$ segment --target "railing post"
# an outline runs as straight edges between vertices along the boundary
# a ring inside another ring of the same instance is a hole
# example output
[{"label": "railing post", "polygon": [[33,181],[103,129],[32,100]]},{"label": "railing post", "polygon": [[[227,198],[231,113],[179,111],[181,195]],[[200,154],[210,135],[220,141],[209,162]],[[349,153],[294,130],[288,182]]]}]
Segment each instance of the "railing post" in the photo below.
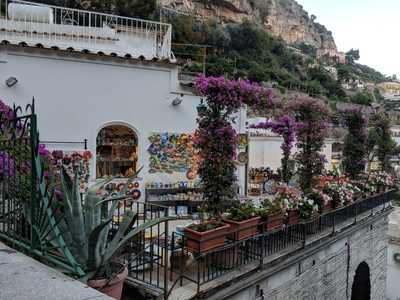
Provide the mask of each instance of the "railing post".
[{"label": "railing post", "polygon": [[306,225],[303,221],[302,226],[302,231],[303,239],[302,244],[303,242],[303,248],[305,247],[306,243]]},{"label": "railing post", "polygon": [[355,206],[355,211],[354,222],[356,225],[357,221],[358,209],[359,203],[356,203]]},{"label": "railing post", "polygon": [[198,298],[200,291],[200,261],[198,261],[197,264],[197,291],[196,295]]},{"label": "railing post", "polygon": [[334,236],[336,229],[336,212],[335,210],[332,214],[332,219],[333,217],[332,222],[332,233]]},{"label": "railing post", "polygon": [[[164,248],[165,248],[163,260],[164,260],[164,299],[167,300],[168,298],[168,251],[169,247],[168,243],[169,227],[169,223],[168,219],[165,223],[165,228],[164,233],[165,231],[165,237]],[[168,208],[166,209],[165,210],[165,216],[167,217],[169,216],[169,212]]]},{"label": "railing post", "polygon": [[37,195],[37,179],[38,177],[36,165],[36,157],[38,148],[39,140],[37,129],[37,118],[35,112],[35,100],[34,97],[32,101],[31,124],[30,131],[31,153],[31,194],[30,199],[31,203],[30,204],[31,214],[30,219],[31,217],[30,236],[31,244],[30,244],[32,251],[35,247],[36,241],[33,240],[35,235],[33,233],[33,226],[35,223],[35,215]]},{"label": "railing post", "polygon": [[[172,258],[172,254],[173,256],[175,252],[175,232],[172,232],[171,245],[171,256]],[[173,276],[172,265],[170,267],[170,279],[168,280],[172,281],[173,280]]]}]

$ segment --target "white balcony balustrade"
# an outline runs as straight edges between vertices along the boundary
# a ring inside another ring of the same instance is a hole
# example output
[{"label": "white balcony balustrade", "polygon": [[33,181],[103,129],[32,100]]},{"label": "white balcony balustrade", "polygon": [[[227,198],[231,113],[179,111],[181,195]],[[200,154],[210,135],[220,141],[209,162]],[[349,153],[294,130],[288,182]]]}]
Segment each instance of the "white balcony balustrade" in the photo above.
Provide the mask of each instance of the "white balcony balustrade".
[{"label": "white balcony balustrade", "polygon": [[7,41],[14,45],[23,43],[29,46],[42,46],[46,48],[71,49],[78,51],[84,51],[124,57],[129,56],[136,58],[143,57],[149,60],[153,59],[168,60],[174,59],[171,50],[171,25],[168,24],[93,12],[40,4],[17,0],[0,0],[0,42]]}]

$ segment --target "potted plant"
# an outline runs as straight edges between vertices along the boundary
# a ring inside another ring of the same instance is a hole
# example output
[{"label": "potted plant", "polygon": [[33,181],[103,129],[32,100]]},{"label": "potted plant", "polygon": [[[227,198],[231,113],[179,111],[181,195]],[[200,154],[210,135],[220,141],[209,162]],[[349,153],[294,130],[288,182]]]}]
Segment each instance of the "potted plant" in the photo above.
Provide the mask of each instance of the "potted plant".
[{"label": "potted plant", "polygon": [[187,250],[198,253],[203,253],[224,245],[226,236],[230,229],[230,225],[226,224],[220,220],[211,220],[207,221],[203,221],[198,224],[192,224],[184,229]]},{"label": "potted plant", "polygon": [[235,240],[241,240],[253,236],[257,234],[257,227],[260,220],[260,217],[256,215],[255,207],[251,201],[239,202],[235,202],[233,206],[227,211],[226,217],[224,217],[223,221],[231,226],[232,233],[230,236]]},{"label": "potted plant", "polygon": [[261,207],[258,211],[258,213],[261,218],[262,222],[264,225],[264,229],[269,230],[274,230],[282,227],[284,219],[284,205],[283,201],[279,198],[273,200],[273,199],[266,198],[262,203]]},{"label": "potted plant", "polygon": [[331,198],[326,194],[319,190],[314,189],[306,195],[308,198],[314,201],[314,203],[318,205],[318,209],[319,213],[330,212],[333,208],[333,203]]},{"label": "potted plant", "polygon": [[284,185],[278,188],[278,192],[276,196],[276,199],[280,199],[278,200],[283,202],[285,209],[286,207],[286,224],[289,225],[297,224],[299,221],[299,217],[298,204],[299,198],[301,194],[299,190],[297,188]]},{"label": "potted plant", "polygon": [[299,200],[298,207],[300,218],[303,221],[309,220],[317,216],[318,214],[318,210],[319,210],[318,206],[314,201],[303,195],[304,196],[301,196]]},{"label": "potted plant", "polygon": [[88,190],[82,198],[79,191],[80,185],[77,170],[73,179],[68,174],[63,167],[61,173],[61,183],[63,194],[63,202],[64,222],[60,223],[61,230],[64,232],[63,236],[69,249],[86,274],[81,280],[85,282],[90,286],[116,299],[120,300],[124,281],[128,274],[127,267],[118,260],[118,255],[123,249],[127,242],[147,229],[172,218],[164,217],[148,221],[135,227],[134,226],[138,216],[131,211],[127,211],[124,216],[122,221],[112,239],[109,239],[112,218],[119,201],[125,198],[128,183],[133,179],[129,180],[125,187],[118,196],[104,199],[97,191],[111,180],[104,181],[88,189]]}]

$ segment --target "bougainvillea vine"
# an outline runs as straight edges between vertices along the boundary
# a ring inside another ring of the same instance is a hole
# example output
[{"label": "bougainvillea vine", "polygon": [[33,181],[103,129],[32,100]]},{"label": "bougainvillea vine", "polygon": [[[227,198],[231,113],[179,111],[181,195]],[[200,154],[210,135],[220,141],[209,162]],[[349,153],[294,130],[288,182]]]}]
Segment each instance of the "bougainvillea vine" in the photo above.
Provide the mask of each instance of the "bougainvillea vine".
[{"label": "bougainvillea vine", "polygon": [[295,139],[296,130],[299,125],[294,118],[288,115],[284,115],[273,121],[262,122],[250,127],[257,129],[269,129],[273,132],[283,137],[283,142],[281,146],[283,156],[281,160],[282,168],[282,180],[287,183],[288,183],[292,175],[290,170],[289,163],[290,159],[291,151],[294,145]]},{"label": "bougainvillea vine", "polygon": [[223,77],[206,77],[203,74],[196,79],[195,87],[198,94],[204,98],[205,102],[205,111],[201,113],[198,118],[198,128],[196,132],[196,145],[200,151],[201,161],[199,168],[199,175],[202,181],[204,197],[207,201],[207,210],[216,217],[221,211],[221,204],[224,199],[230,199],[234,196],[233,185],[236,180],[235,172],[236,168],[234,160],[236,158],[237,140],[237,134],[232,125],[234,119],[233,114],[237,112],[242,105],[269,107],[273,106],[276,98],[273,90],[265,88],[258,84],[243,80],[236,81],[228,80]]},{"label": "bougainvillea vine", "polygon": [[368,141],[367,126],[368,122],[366,118],[360,109],[353,109],[345,112],[345,122],[348,129],[348,134],[346,135],[343,152],[343,158],[342,165],[345,172],[353,179],[354,179],[361,173],[365,171],[367,160],[367,139]]},{"label": "bougainvillea vine", "polygon": [[293,115],[299,125],[296,129],[296,145],[298,150],[295,157],[299,176],[299,182],[301,187],[304,192],[308,191],[311,187],[313,179],[317,176],[321,174],[324,168],[325,158],[321,153],[325,139],[328,135],[329,110],[326,104],[321,100],[305,96],[299,96],[289,102],[286,109],[292,115]]}]

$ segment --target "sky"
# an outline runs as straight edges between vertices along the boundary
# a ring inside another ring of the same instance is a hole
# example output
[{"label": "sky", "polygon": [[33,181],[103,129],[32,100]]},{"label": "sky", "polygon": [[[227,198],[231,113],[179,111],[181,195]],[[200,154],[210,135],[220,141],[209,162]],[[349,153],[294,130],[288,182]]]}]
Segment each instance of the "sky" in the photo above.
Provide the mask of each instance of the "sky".
[{"label": "sky", "polygon": [[374,68],[384,74],[389,75],[397,74],[398,79],[400,75],[400,0],[296,0],[308,13],[317,16],[316,22],[326,26],[328,30],[332,31],[335,40],[339,51],[346,52],[352,48],[359,49],[361,58],[359,62]]}]

